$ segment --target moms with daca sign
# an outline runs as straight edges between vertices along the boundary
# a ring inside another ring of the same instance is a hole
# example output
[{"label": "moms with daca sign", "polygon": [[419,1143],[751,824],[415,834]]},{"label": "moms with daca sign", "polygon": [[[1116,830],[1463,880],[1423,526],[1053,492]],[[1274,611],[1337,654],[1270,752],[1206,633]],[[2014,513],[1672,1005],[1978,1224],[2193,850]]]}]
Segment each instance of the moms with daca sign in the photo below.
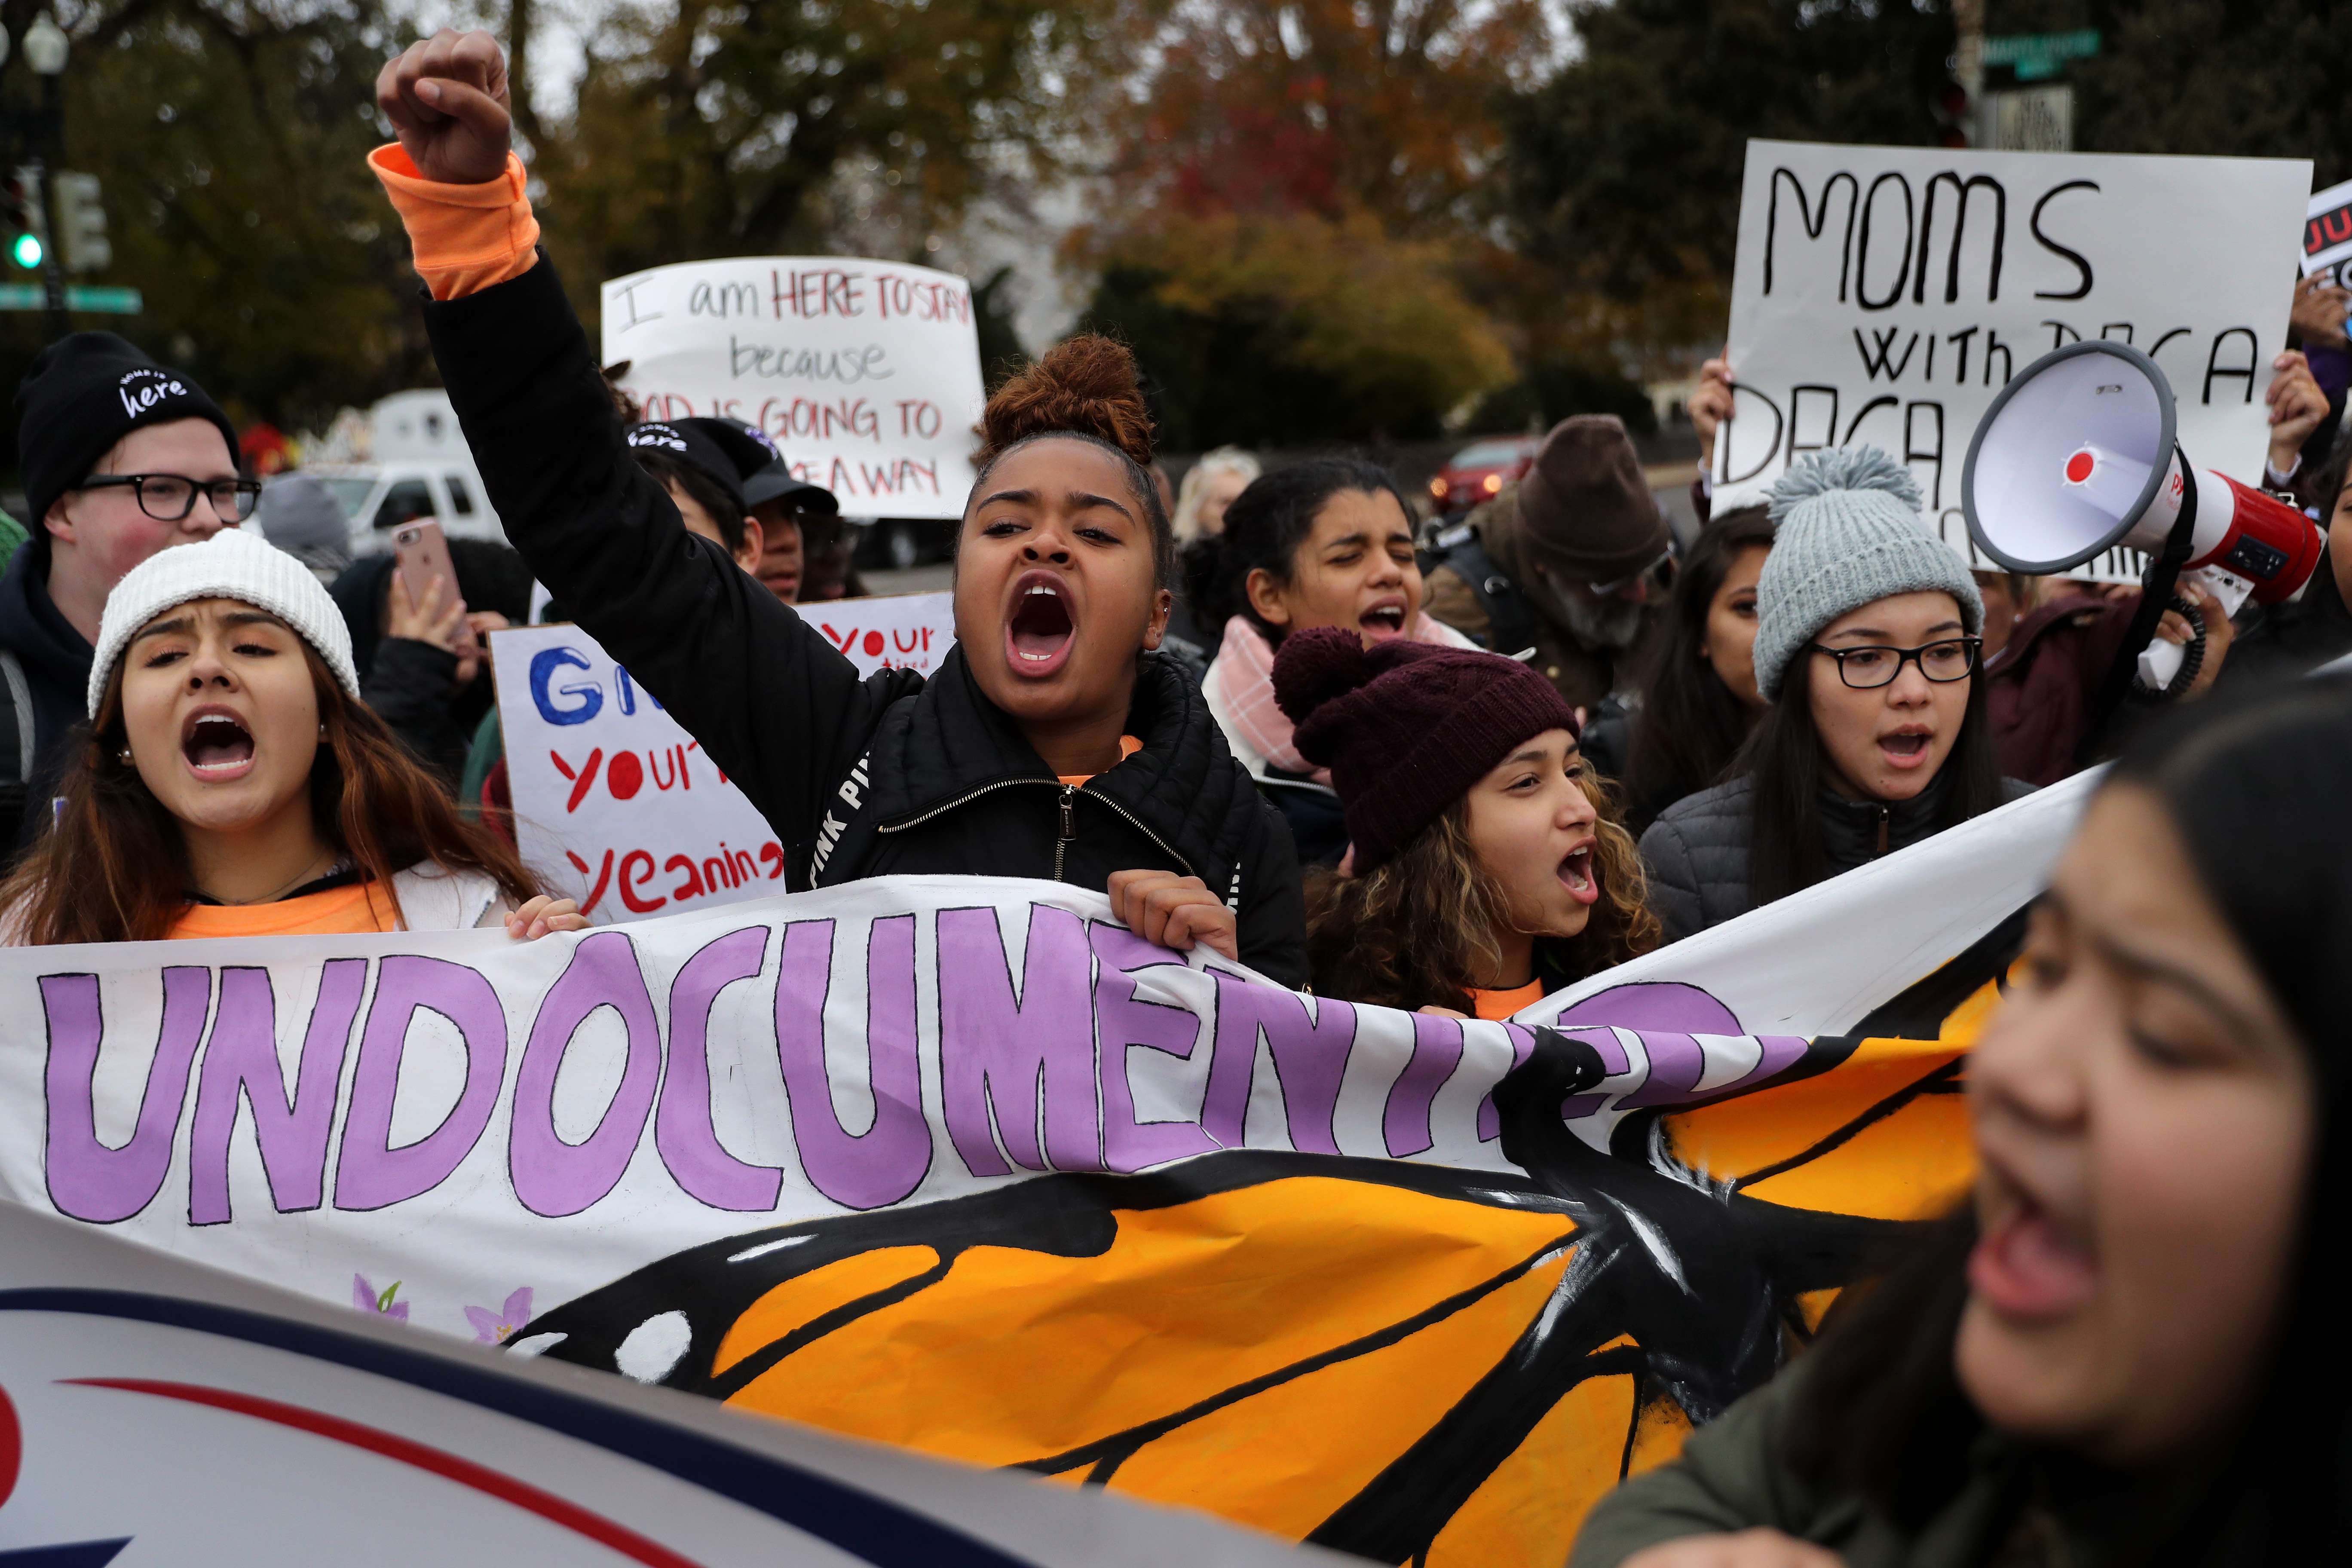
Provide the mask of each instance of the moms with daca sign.
[{"label": "moms with daca sign", "polygon": [[[1975,554],[1961,510],[1958,474],[1976,425],[2011,375],[2055,346],[2093,337],[2126,342],[2151,356],[2173,384],[2181,444],[2197,463],[2258,484],[2268,438],[2266,393],[2273,357],[2284,342],[2312,174],[2309,162],[1834,146],[1751,140],[1747,149],[1727,353],[1738,381],[1733,414],[1716,447],[1716,509],[1755,503],[1797,455],[1858,441],[1878,446],[1907,461],[1944,538],[1977,568],[1999,569]],[[2138,557],[2120,550],[2083,574],[2137,582]]]},{"label": "moms with daca sign", "polygon": [[[494,633],[499,698],[519,848],[541,877],[575,899],[593,921],[606,925],[780,892],[787,856],[766,820],[701,751],[699,744],[583,630],[557,624]],[[865,676],[888,667],[930,673],[954,641],[951,595],[941,592],[835,601],[802,606],[803,616]]]},{"label": "moms with daca sign", "polygon": [[2075,779],[1558,994],[1508,1023],[1417,1016],[1282,990],[1203,951],[1180,956],[1110,923],[1103,898],[1058,884],[963,878],[894,878],[520,944],[478,931],[0,950],[0,1196],[330,1302],[877,1440],[1174,1502],[1386,1563],[1558,1567],[1591,1501],[1769,1375],[1895,1231],[1952,1202],[1971,1170],[1958,1073],[2088,782]]},{"label": "moms with daca sign", "polygon": [[602,289],[602,358],[605,364],[627,363],[623,386],[642,401],[647,419],[726,415],[756,426],[775,442],[797,477],[832,490],[848,513],[913,518],[958,517],[973,481],[971,433],[985,403],[970,284],[960,276],[901,263],[841,258],[764,258],[676,264],[611,279]]}]

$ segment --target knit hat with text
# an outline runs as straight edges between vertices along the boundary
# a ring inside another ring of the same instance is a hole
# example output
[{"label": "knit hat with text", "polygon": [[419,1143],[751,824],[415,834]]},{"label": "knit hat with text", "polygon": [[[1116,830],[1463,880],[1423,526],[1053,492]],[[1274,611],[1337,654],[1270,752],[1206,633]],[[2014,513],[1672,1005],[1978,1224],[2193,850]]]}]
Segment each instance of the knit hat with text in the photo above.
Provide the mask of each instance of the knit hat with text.
[{"label": "knit hat with text", "polygon": [[1752,658],[1759,691],[1767,700],[1777,700],[1781,680],[1799,651],[1832,621],[1875,600],[1917,591],[1946,591],[1957,600],[1968,632],[1980,633],[1984,618],[1981,596],[1959,555],[1929,531],[1920,515],[1921,494],[1904,465],[1875,447],[1857,446],[1814,452],[1792,464],[1768,491],[1769,511],[1778,530],[1757,585],[1758,625]]},{"label": "knit hat with text", "polygon": [[239,466],[237,434],[219,406],[185,374],[162,366],[129,342],[111,332],[80,331],[49,344],[36,359],[18,389],[20,459],[27,505],[26,520],[36,551],[48,548],[44,521],[53,503],[85,479],[100,458],[135,428],[192,418],[211,422],[224,438],[226,470],[236,472]]},{"label": "knit hat with text", "polygon": [[1526,740],[1554,728],[1579,733],[1575,715],[1549,680],[1516,659],[1488,652],[1392,639],[1367,649],[1354,629],[1325,626],[1286,637],[1273,663],[1273,683],[1277,703],[1296,725],[1295,742],[1306,760],[1330,770],[1360,872],[1368,872],[1395,855]]}]

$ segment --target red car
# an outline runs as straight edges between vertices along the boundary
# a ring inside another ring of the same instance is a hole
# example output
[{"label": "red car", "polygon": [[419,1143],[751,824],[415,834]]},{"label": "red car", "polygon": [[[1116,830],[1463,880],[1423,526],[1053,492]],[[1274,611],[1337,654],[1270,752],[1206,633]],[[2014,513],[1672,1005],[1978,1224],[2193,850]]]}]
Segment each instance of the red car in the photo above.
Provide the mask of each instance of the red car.
[{"label": "red car", "polygon": [[1429,483],[1433,502],[1440,515],[1463,511],[1486,500],[1527,472],[1541,445],[1541,437],[1529,436],[1478,441],[1456,453]]}]

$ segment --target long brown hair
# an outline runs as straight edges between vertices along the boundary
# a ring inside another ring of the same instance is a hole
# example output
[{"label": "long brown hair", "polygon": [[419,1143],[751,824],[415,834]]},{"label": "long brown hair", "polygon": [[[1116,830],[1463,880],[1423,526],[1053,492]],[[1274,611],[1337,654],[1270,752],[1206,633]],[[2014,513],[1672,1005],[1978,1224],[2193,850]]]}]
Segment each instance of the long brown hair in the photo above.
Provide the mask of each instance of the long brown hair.
[{"label": "long brown hair", "polygon": [[[1492,971],[1501,953],[1492,933],[1509,927],[1507,897],[1471,844],[1466,795],[1408,842],[1396,855],[1366,875],[1345,879],[1318,867],[1307,882],[1308,958],[1315,993],[1342,1000],[1412,1009],[1433,1005],[1473,1014],[1472,980]],[[1578,781],[1598,813],[1592,858],[1601,896],[1583,931],[1563,942],[1539,938],[1539,946],[1578,978],[1614,966],[1657,946],[1661,925],[1646,905],[1643,867],[1613,794],[1587,761],[1580,761]]]},{"label": "long brown hair", "polygon": [[[0,906],[14,939],[31,945],[163,939],[185,907],[192,874],[180,826],[121,755],[126,744],[121,700],[122,663],[116,662],[96,723],[78,726],[78,745],[59,783],[58,816],[0,889]],[[325,731],[309,781],[315,830],[400,912],[394,875],[423,861],[487,875],[517,906],[542,891],[514,852],[488,830],[462,821],[440,787],[373,710],[349,698],[314,650],[301,643]]]}]

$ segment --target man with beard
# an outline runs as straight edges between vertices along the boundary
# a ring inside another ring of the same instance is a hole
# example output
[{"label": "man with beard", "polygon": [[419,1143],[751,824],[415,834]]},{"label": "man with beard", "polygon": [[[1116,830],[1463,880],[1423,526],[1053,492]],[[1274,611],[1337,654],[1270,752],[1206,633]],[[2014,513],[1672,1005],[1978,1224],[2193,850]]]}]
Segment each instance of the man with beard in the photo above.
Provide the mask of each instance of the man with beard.
[{"label": "man with beard", "polygon": [[1577,415],[1550,431],[1528,474],[1436,537],[1434,563],[1426,572],[1424,611],[1496,651],[1528,657],[1571,706],[1591,710],[1621,689],[1628,675],[1628,655],[1663,602],[1674,571],[1670,527],[1647,483],[1625,426],[1614,415]]}]

